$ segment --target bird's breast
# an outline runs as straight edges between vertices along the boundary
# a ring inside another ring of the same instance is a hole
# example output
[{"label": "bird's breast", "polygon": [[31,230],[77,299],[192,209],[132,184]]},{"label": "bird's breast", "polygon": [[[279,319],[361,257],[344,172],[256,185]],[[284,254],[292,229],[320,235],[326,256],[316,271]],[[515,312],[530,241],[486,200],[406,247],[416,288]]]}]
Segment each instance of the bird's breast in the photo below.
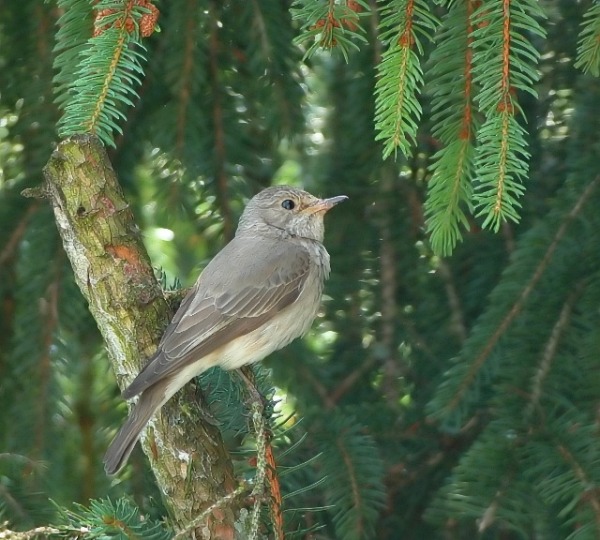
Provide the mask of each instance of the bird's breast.
[{"label": "bird's breast", "polygon": [[319,310],[325,280],[329,273],[329,257],[324,247],[320,246],[322,250],[311,266],[303,287],[296,301],[282,310],[262,326],[246,335],[242,336],[220,349],[217,362],[223,369],[235,369],[261,360],[273,352],[280,349],[307,332],[310,328]]}]

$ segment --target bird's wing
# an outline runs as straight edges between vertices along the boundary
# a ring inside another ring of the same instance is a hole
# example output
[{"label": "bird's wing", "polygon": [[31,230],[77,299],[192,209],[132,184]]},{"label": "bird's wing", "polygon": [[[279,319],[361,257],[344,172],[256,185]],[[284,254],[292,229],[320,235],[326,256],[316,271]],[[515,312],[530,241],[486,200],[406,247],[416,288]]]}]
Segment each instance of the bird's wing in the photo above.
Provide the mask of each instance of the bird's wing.
[{"label": "bird's wing", "polygon": [[124,397],[128,398],[138,394],[156,382],[175,373],[234,339],[256,330],[297,299],[303,289],[311,268],[309,251],[293,243],[280,241],[268,246],[260,242],[244,242],[236,238],[221,251],[207,266],[194,287],[184,299],[162,339],[157,352],[123,393]]}]

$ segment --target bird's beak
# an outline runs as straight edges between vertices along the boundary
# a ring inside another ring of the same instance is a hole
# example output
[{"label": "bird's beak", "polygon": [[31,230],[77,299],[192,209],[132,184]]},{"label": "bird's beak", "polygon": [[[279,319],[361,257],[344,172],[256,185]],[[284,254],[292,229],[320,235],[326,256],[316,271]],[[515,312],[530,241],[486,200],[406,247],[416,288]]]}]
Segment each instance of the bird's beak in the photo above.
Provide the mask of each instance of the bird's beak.
[{"label": "bird's beak", "polygon": [[320,212],[326,212],[336,205],[348,199],[347,196],[342,195],[324,199],[320,199],[315,203],[304,209],[304,213],[313,214]]}]

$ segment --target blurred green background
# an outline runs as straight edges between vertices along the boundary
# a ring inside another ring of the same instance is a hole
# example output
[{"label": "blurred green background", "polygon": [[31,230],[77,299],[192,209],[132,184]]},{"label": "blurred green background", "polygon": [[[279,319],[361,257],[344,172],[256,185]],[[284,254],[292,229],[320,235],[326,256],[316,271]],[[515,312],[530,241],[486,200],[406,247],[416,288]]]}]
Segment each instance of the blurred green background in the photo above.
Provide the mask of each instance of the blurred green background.
[{"label": "blurred green background", "polygon": [[[308,337],[272,355],[264,364],[271,370],[271,381],[297,425],[279,444],[282,450],[306,436],[281,463],[291,466],[318,456],[282,486],[287,493],[325,478],[320,485],[287,501],[286,527],[290,530],[323,527],[300,537],[319,539],[600,538],[600,278],[600,188],[599,183],[600,83],[574,67],[580,26],[591,1],[544,0],[546,39],[533,38],[541,56],[537,99],[526,93],[519,97],[529,132],[530,166],[519,224],[507,223],[494,235],[473,219],[451,258],[434,255],[426,233],[423,208],[432,158],[441,144],[431,133],[430,87],[425,84],[423,114],[412,158],[384,159],[373,128],[376,45],[372,16],[362,19],[368,41],[346,59],[337,51],[322,51],[303,61],[287,1],[219,2],[214,1],[160,2],[160,31],[146,41],[146,74],[109,155],[136,216],[152,261],[168,286],[190,286],[204,265],[232,234],[244,204],[258,190],[275,182],[302,186],[320,197],[346,194],[350,199],[327,216],[326,246],[332,257],[332,273],[321,312]],[[53,150],[60,111],[53,94],[53,50],[61,9],[53,2],[0,2],[0,520],[19,530],[56,520],[56,506],[127,494],[152,518],[165,512],[139,448],[119,481],[105,477],[100,459],[126,412],[96,327],[75,284],[48,203],[20,196],[22,189],[41,184],[41,171]],[[227,439],[233,450],[243,443],[232,428]],[[429,2],[431,11],[443,18],[442,2]]]}]

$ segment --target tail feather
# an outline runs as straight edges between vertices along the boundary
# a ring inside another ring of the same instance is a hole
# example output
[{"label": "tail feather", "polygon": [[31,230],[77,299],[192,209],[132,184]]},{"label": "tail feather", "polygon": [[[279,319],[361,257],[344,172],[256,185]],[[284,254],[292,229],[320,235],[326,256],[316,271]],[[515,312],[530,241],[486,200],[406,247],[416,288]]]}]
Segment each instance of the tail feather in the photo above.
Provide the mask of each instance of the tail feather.
[{"label": "tail feather", "polygon": [[166,401],[165,396],[164,389],[161,384],[161,388],[151,387],[145,390],[141,395],[137,403],[131,411],[129,416],[111,443],[103,459],[106,473],[110,475],[117,473],[125,464],[137,442],[143,429],[154,414],[162,405]]}]

